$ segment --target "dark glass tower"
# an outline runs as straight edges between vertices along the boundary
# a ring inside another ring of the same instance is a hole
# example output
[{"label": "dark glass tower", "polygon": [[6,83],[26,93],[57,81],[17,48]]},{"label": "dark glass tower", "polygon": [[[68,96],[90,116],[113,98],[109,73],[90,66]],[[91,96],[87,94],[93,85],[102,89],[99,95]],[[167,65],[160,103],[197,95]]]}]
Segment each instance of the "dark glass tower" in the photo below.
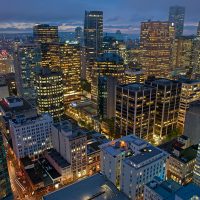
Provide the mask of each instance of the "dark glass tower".
[{"label": "dark glass tower", "polygon": [[101,11],[87,11],[85,12],[84,31],[84,42],[86,53],[87,66],[86,71],[86,79],[89,81],[91,81],[91,70],[92,64],[102,49],[103,35],[103,12]]},{"label": "dark glass tower", "polygon": [[172,6],[171,8],[170,6],[169,13],[169,21],[173,23],[174,23],[175,27],[175,32],[176,34],[174,35],[178,36],[181,36],[183,33],[184,25],[185,11],[185,7],[177,6]]}]

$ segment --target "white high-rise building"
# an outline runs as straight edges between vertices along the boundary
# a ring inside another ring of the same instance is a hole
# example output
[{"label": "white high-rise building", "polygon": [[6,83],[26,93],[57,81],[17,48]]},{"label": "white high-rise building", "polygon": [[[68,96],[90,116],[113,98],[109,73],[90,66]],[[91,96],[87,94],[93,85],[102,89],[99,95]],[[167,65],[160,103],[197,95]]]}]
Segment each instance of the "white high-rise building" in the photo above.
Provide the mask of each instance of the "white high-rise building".
[{"label": "white high-rise building", "polygon": [[39,115],[35,117],[25,118],[18,118],[10,120],[9,124],[10,126],[10,131],[13,145],[13,149],[15,153],[18,158],[23,158],[27,156],[32,157],[37,156],[47,149],[51,148],[52,144],[50,136],[51,136],[52,124],[53,120],[51,116],[47,114],[42,114],[44,115]]},{"label": "white high-rise building", "polygon": [[154,178],[154,176],[157,176],[164,180],[165,174],[165,165],[167,154],[162,150],[153,146],[147,142],[132,135],[127,136],[120,139],[115,140],[101,146],[101,170],[103,174],[131,199],[133,200],[141,198],[143,195],[144,185]]}]

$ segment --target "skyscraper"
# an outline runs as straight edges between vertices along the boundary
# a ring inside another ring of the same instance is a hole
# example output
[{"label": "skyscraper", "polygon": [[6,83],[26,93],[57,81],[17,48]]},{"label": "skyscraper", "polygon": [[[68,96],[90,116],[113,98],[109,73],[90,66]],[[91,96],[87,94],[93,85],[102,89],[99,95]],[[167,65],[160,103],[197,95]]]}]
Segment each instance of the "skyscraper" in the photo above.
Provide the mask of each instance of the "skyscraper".
[{"label": "skyscraper", "polygon": [[150,139],[153,135],[155,115],[156,90],[157,89],[148,85],[137,83],[131,83],[133,84],[121,85],[117,86],[116,97],[116,102],[115,125],[115,130],[116,138],[120,138],[119,137],[133,134],[140,138],[146,139]]},{"label": "skyscraper", "polygon": [[196,37],[194,41],[193,51],[192,58],[192,65],[193,69],[192,74],[191,73],[193,79],[199,79],[200,77],[200,36],[198,37]]},{"label": "skyscraper", "polygon": [[63,88],[63,84],[62,73],[58,72],[51,71],[49,68],[43,68],[36,78],[36,82],[37,90],[36,88],[37,94],[37,100],[38,108],[40,113],[50,113],[54,120],[54,121],[58,121],[63,117],[64,113],[64,105]]},{"label": "skyscraper", "polygon": [[61,69],[63,73],[63,77],[64,97],[64,102],[66,103],[70,103],[70,102],[75,100],[80,99],[81,91],[81,85],[80,81],[81,77],[81,52],[80,45],[76,43],[64,43],[60,45],[61,54],[60,52]]},{"label": "skyscraper", "polygon": [[169,13],[169,22],[174,23],[175,27],[175,35],[177,36],[181,36],[183,33],[184,25],[185,11],[185,7],[177,6],[172,6],[171,8],[170,6]]},{"label": "skyscraper", "polygon": [[0,199],[7,200],[7,199],[11,200],[12,198],[12,194],[10,182],[9,177],[7,164],[5,148],[4,149],[3,138],[1,131],[0,133]]},{"label": "skyscraper", "polygon": [[83,39],[83,31],[81,27],[76,27],[75,30],[75,40],[81,45],[82,45]]},{"label": "skyscraper", "polygon": [[177,81],[173,81],[168,79],[160,78],[157,79],[153,78],[149,78],[145,83],[152,86],[156,88],[157,95],[156,100],[156,113],[155,117],[154,134],[161,138],[171,133],[172,133],[173,130],[177,128],[178,115],[179,109],[180,98],[181,88],[181,82]]},{"label": "skyscraper", "polygon": [[33,28],[33,33],[34,41],[38,43],[54,43],[59,41],[58,34],[58,27],[56,26],[51,26],[47,24],[38,24],[40,25],[35,25]]},{"label": "skyscraper", "polygon": [[115,101],[116,93],[117,79],[111,76],[99,76],[98,79],[98,101],[97,99],[98,104],[97,109],[98,107],[98,114],[101,119],[109,119],[114,117],[115,113]]},{"label": "skyscraper", "polygon": [[58,33],[58,27],[56,26],[51,26],[47,24],[41,24],[33,27],[33,35],[35,43],[37,43],[41,45],[42,58],[42,62],[41,63],[42,67],[59,68],[60,66],[60,49]]},{"label": "skyscraper", "polygon": [[22,96],[27,99],[31,100],[35,100],[36,96],[35,85],[35,75],[37,70],[41,65],[41,52],[40,45],[31,43],[32,44],[25,44],[19,45],[15,54],[15,73],[17,85],[17,90],[19,95]]},{"label": "skyscraper", "polygon": [[184,70],[182,71],[188,72],[193,69],[192,68],[193,64],[191,63],[195,62],[193,60],[193,54],[195,46],[194,46],[196,41],[196,37],[194,36],[181,36],[176,38],[174,43],[172,57],[172,66],[174,70],[178,68]]},{"label": "skyscraper", "polygon": [[93,66],[92,71],[92,99],[95,103],[97,101],[98,97],[98,77],[101,76],[110,76],[115,77],[118,83],[123,83],[124,79],[124,74],[125,68],[123,59],[117,54],[115,53],[103,53],[97,58]]},{"label": "skyscraper", "polygon": [[102,50],[103,34],[103,12],[101,11],[85,11],[84,31],[84,43],[85,47],[87,64],[86,73],[86,78],[90,83],[91,81],[91,71],[92,65],[94,61],[99,54]]},{"label": "skyscraper", "polygon": [[200,81],[198,80],[183,80],[182,82],[182,86],[180,99],[180,103],[178,119],[178,127],[183,131],[186,122],[185,120],[186,116],[186,112],[187,112],[192,102],[194,102],[200,99]]},{"label": "skyscraper", "polygon": [[187,110],[185,119],[184,130],[184,135],[188,136],[191,140],[192,144],[199,144],[200,140],[199,136],[200,128],[200,102],[199,100],[191,103],[190,104],[189,109]]},{"label": "skyscraper", "polygon": [[146,76],[152,75],[160,77],[169,77],[171,70],[171,61],[172,47],[174,39],[174,28],[172,24],[173,23],[167,22],[153,21],[150,21],[146,22],[142,22],[141,27],[140,42],[141,54],[141,64],[143,69]]}]

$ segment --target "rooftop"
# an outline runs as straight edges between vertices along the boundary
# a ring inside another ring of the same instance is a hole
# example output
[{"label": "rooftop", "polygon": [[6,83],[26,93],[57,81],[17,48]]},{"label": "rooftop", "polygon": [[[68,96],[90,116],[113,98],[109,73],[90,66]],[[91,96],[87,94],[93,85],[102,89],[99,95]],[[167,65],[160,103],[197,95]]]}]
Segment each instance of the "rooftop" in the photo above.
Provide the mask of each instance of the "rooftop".
[{"label": "rooftop", "polygon": [[[183,200],[194,199],[192,198],[197,197],[198,197],[199,200],[200,196],[200,187],[199,187],[196,185],[192,183],[189,184],[185,186],[184,186],[177,191],[176,194],[179,197]],[[196,200],[197,198],[195,198]]]},{"label": "rooftop", "polygon": [[[193,145],[185,149],[182,148],[183,144],[179,143],[176,139],[173,139],[173,140],[159,146],[162,149],[168,152],[169,154],[183,163],[187,163],[190,162],[190,161],[195,159],[197,154],[198,149],[198,145]],[[178,156],[174,154],[173,153],[174,149],[175,149],[180,152],[180,155]],[[183,137],[185,137],[184,135]]]},{"label": "rooftop", "polygon": [[33,117],[25,118],[19,118],[10,120],[13,125],[16,126],[20,126],[37,123],[42,121],[43,120],[52,120],[52,118],[49,114],[45,113],[46,114],[38,115]]},{"label": "rooftop", "polygon": [[137,138],[136,136],[130,135],[129,135],[116,140],[110,142],[102,145],[101,148],[108,153],[113,156],[115,156],[119,155],[124,152],[128,151],[129,148],[131,144],[133,144],[140,148],[142,148],[146,147],[147,143],[141,139]]},{"label": "rooftop", "polygon": [[153,158],[157,159],[166,155],[166,154],[163,153],[163,151],[157,148],[152,146],[147,146],[149,147],[145,147],[145,148],[139,151],[141,152],[128,158],[123,161],[130,165],[136,168],[139,168],[145,165],[146,163],[145,161],[149,162],[147,163],[151,162],[152,157]]},{"label": "rooftop", "polygon": [[146,83],[151,82],[157,85],[171,85],[172,83],[176,84],[181,82],[180,81],[167,79],[165,78],[159,78],[151,77],[147,79],[146,82],[148,82]]},{"label": "rooftop", "polygon": [[2,108],[3,112],[8,113],[6,112],[18,113],[22,113],[23,111],[27,111],[33,109],[34,109],[32,105],[27,101],[23,98],[19,97],[8,97],[6,98],[2,98],[4,99],[0,100],[0,107]]},{"label": "rooftop", "polygon": [[66,160],[54,149],[50,149],[48,152],[48,154],[60,167],[65,168],[71,165],[69,164],[71,163],[66,162],[68,161]]},{"label": "rooftop", "polygon": [[122,89],[127,89],[131,91],[135,91],[133,92],[137,91],[148,90],[155,88],[153,87],[145,84],[139,83],[132,83],[130,84],[122,85],[118,86],[124,88]]},{"label": "rooftop", "polygon": [[97,62],[113,62],[119,64],[117,63],[122,64],[123,64],[123,58],[117,54],[116,53],[108,52],[106,53],[104,53],[100,55],[97,59]]},{"label": "rooftop", "polygon": [[121,192],[119,192],[117,188],[101,174],[96,174],[83,180],[75,183],[67,187],[61,189],[55,192],[49,194],[43,197],[44,200],[63,200],[63,196],[65,200],[100,200],[104,199],[111,200],[128,200],[128,198]]},{"label": "rooftop", "polygon": [[47,173],[51,178],[53,180],[58,178],[62,176],[54,169],[54,168],[49,162],[46,158],[40,158],[38,161],[42,167]]},{"label": "rooftop", "polygon": [[178,80],[180,81],[180,82],[184,84],[200,84],[200,80],[196,80],[186,79],[187,78],[183,79],[183,78]]},{"label": "rooftop", "polygon": [[151,188],[151,190],[152,190],[160,196],[164,198],[162,199],[171,199],[174,195],[176,191],[182,187],[181,185],[176,182],[172,180],[163,181],[163,182],[157,177],[155,177],[155,179],[147,184],[147,187]]}]

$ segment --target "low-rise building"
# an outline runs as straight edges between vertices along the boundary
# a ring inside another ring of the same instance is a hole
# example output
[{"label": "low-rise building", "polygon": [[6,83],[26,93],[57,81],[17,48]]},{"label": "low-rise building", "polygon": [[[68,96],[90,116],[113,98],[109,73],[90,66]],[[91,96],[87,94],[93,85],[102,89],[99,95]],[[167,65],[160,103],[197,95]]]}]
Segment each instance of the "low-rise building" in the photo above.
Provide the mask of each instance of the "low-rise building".
[{"label": "low-rise building", "polygon": [[74,127],[68,120],[66,120],[54,125],[52,131],[52,135],[53,147],[55,148],[57,152],[59,152],[62,157],[71,164],[71,170],[73,175],[73,179],[76,179],[85,176],[87,173],[87,136],[85,133],[85,131],[81,129],[77,126]]},{"label": "low-rise building", "polygon": [[83,200],[87,199],[88,200],[97,199],[118,200],[128,200],[128,198],[121,192],[104,176],[100,174],[96,174],[92,176],[80,181],[76,183],[65,187],[59,190],[49,194],[43,197],[43,200],[63,200],[64,197],[67,200]]},{"label": "low-rise building", "polygon": [[144,194],[144,199],[147,200],[180,200],[199,199],[200,197],[200,187],[192,183],[189,184],[185,186],[182,186],[176,182],[172,180],[169,180],[163,181],[156,177],[154,177],[156,178],[145,185]]},{"label": "low-rise building", "polygon": [[177,139],[160,146],[162,148],[169,153],[169,156],[166,163],[166,167],[167,177],[168,179],[172,179],[182,185],[188,184],[188,183],[192,181],[194,167],[196,159],[198,146],[196,145],[190,145],[190,139],[183,135]]},{"label": "low-rise building", "polygon": [[167,153],[160,149],[153,146],[141,139],[133,135],[129,135],[120,139],[112,141],[108,143],[101,145],[101,171],[106,177],[132,200],[139,199],[143,197],[144,185],[154,178],[154,176],[158,176],[162,179],[166,178],[165,177],[165,164],[167,157]]}]

